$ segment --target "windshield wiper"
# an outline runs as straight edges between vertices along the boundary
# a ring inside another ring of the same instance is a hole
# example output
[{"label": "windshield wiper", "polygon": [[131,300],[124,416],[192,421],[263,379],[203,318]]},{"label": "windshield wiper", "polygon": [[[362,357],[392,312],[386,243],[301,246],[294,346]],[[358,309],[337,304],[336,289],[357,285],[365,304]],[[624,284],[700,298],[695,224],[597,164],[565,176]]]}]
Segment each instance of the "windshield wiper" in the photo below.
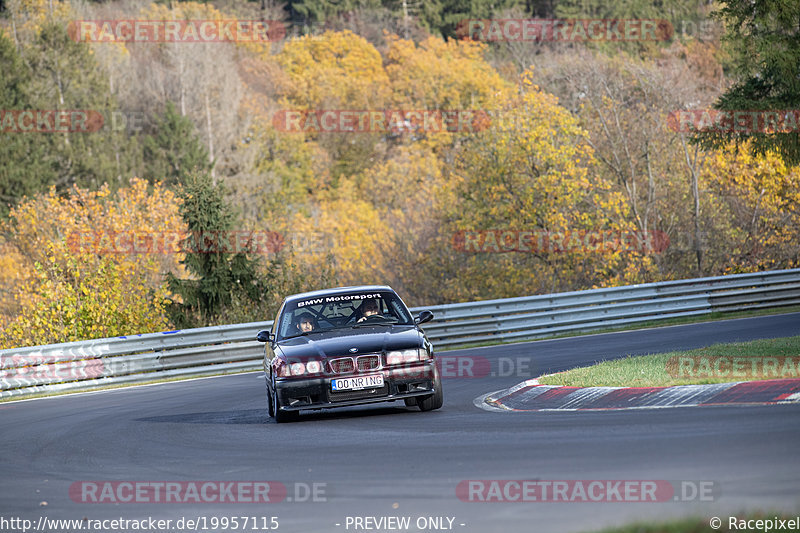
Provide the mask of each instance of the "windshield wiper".
[{"label": "windshield wiper", "polygon": [[296,334],[288,336],[282,338],[282,340],[285,340],[294,338],[302,336],[306,336],[310,334],[308,333],[313,333],[313,331],[309,332],[303,332]]},{"label": "windshield wiper", "polygon": [[341,328],[318,328],[313,330],[299,333],[284,337],[280,340],[284,340],[294,338],[301,336],[307,336],[311,334],[328,332],[337,329],[343,329]]},{"label": "windshield wiper", "polygon": [[350,327],[354,328],[381,325],[387,325],[392,326],[396,324],[399,320],[395,318],[385,318],[380,321],[369,321],[369,320],[359,323],[354,324]]}]

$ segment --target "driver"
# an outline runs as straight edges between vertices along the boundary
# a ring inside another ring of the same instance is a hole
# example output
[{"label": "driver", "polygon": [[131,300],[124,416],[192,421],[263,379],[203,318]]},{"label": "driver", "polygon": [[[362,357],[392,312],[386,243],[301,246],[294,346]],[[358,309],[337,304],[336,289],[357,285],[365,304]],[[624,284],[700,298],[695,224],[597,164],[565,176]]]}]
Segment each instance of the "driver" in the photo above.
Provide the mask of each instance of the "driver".
[{"label": "driver", "polygon": [[303,313],[297,318],[295,323],[296,327],[299,332],[304,333],[310,332],[317,328],[314,319],[309,313]]},{"label": "driver", "polygon": [[379,305],[377,299],[366,299],[359,308],[362,316],[356,321],[359,323],[364,321],[370,316],[379,315]]}]

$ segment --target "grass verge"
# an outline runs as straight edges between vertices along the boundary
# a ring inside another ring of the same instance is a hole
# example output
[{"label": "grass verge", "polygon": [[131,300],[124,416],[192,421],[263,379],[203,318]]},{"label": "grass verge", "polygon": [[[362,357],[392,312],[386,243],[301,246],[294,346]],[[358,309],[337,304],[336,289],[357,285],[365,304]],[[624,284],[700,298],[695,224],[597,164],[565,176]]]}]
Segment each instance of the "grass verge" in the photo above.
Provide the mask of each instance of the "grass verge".
[{"label": "grass verge", "polygon": [[709,347],[686,351],[678,351],[642,356],[630,356],[539,378],[540,384],[586,387],[596,386],[643,387],[720,383],[772,379],[800,378],[800,336],[766,339],[740,343],[718,344]]}]

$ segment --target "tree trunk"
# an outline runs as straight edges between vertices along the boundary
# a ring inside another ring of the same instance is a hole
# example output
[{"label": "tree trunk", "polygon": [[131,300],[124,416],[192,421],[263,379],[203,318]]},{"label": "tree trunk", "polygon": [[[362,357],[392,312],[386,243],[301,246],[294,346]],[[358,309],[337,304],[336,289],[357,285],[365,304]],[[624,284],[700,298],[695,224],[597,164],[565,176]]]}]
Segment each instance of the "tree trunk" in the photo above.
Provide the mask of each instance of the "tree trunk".
[{"label": "tree trunk", "polygon": [[206,121],[208,144],[208,152],[209,162],[211,165],[211,176],[214,183],[216,183],[215,176],[215,171],[213,163],[215,158],[211,119],[210,105],[209,101],[208,90],[206,90],[204,94],[206,117]]},{"label": "tree trunk", "polygon": [[698,278],[703,276],[702,261],[701,233],[700,228],[700,204],[698,182],[696,168],[698,153],[698,147],[695,151],[694,161],[690,159],[686,143],[685,136],[681,133],[681,140],[684,151],[687,167],[689,168],[691,179],[691,186],[694,203],[694,227],[695,233],[694,240],[694,244],[696,259],[696,266]]}]

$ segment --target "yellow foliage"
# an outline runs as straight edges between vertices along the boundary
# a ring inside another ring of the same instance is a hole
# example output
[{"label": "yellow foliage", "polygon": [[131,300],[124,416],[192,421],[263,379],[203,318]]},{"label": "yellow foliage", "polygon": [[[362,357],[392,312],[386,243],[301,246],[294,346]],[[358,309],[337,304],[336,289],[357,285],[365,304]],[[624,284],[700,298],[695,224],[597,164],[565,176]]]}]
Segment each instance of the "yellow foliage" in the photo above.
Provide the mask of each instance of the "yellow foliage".
[{"label": "yellow foliage", "polygon": [[68,1],[56,0],[9,0],[6,5],[14,20],[17,35],[27,40],[34,36],[38,35],[44,25],[48,23],[57,23],[67,25],[72,15],[72,9]]},{"label": "yellow foliage", "polygon": [[708,237],[708,242],[725,243],[725,264],[719,266],[729,273],[800,267],[800,211],[800,167],[788,167],[774,152],[754,158],[746,145],[738,149],[719,150],[713,152],[702,169],[700,178],[724,206],[725,219],[717,224],[718,231]]},{"label": "yellow foliage", "polygon": [[57,243],[48,243],[44,259],[46,263],[36,263],[32,279],[24,282],[20,288],[22,293],[32,296],[17,317],[5,326],[0,334],[0,347],[5,348],[82,340],[145,332],[162,331],[168,327],[165,309],[166,291],[162,286],[154,290],[147,286],[136,265],[130,262],[118,262],[109,257],[101,258],[89,272],[79,259],[72,258],[64,262],[59,259],[65,252]]},{"label": "yellow foliage", "polygon": [[73,187],[68,197],[59,196],[54,189],[21,203],[12,210],[2,229],[6,237],[4,248],[7,267],[3,273],[5,283],[16,288],[14,302],[3,302],[6,326],[0,339],[4,347],[46,343],[160,330],[167,325],[163,302],[165,295],[162,273],[167,270],[180,271],[176,246],[164,254],[154,254],[151,247],[140,254],[123,247],[115,248],[115,236],[124,235],[129,239],[134,235],[157,237],[169,232],[182,233],[186,230],[178,211],[179,203],[174,194],[159,184],[150,187],[145,180],[133,179],[130,186],[112,194],[106,185],[96,192]]},{"label": "yellow foliage", "polygon": [[[499,93],[489,104],[492,114],[491,126],[467,139],[458,153],[449,181],[454,201],[449,209],[450,231],[499,229],[515,231],[535,231],[574,236],[576,232],[625,232],[635,229],[622,217],[624,197],[594,171],[596,163],[585,132],[571,113],[559,105],[556,97],[542,91],[532,83],[528,73],[520,79],[519,93]],[[457,279],[448,280],[445,292],[448,301],[456,301],[566,290],[601,280],[604,285],[615,285],[639,276],[653,269],[651,258],[619,248],[600,251],[575,246],[567,250],[540,249],[530,253],[472,253],[453,258],[461,267]],[[439,246],[443,249],[448,245],[443,241]]]},{"label": "yellow foliage", "polygon": [[337,274],[337,283],[344,285],[371,284],[385,284],[392,267],[391,257],[384,253],[383,245],[390,235],[392,230],[369,202],[358,199],[355,189],[349,182],[334,192],[328,193],[320,203],[320,208],[316,209],[309,215],[298,213],[291,218],[289,234],[300,241],[330,243],[329,252],[308,250],[303,258],[308,268],[313,272],[323,272],[332,264]]},{"label": "yellow foliage", "polygon": [[306,36],[289,40],[276,58],[288,77],[289,85],[285,90],[288,105],[300,110],[335,109],[359,109],[363,110],[382,109],[388,96],[388,79],[383,68],[381,56],[375,48],[363,38],[348,31],[336,32],[329,31],[319,36]]},{"label": "yellow foliage", "polygon": [[500,92],[509,89],[508,85],[484,58],[486,45],[477,41],[463,40],[443,40],[437,37],[429,37],[417,46],[411,41],[390,35],[386,63],[386,71],[391,83],[393,104],[401,106],[415,106],[420,109],[454,110],[483,109],[490,99]]}]

